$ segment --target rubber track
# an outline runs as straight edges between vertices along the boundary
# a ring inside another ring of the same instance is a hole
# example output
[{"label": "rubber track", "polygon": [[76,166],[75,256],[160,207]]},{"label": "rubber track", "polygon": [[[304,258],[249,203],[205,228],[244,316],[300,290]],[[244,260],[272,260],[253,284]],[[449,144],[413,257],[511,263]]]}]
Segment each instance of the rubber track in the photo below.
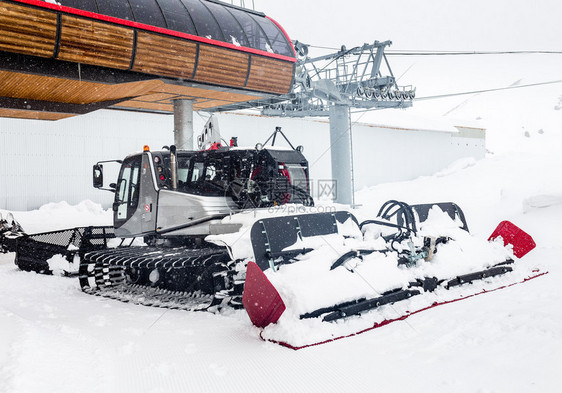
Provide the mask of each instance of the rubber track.
[{"label": "rubber track", "polygon": [[[79,278],[82,290],[86,293],[141,305],[193,311],[208,310],[212,307],[227,303],[235,293],[232,281],[232,273],[229,268],[231,260],[226,251],[218,249],[204,249],[137,247],[126,247],[92,252],[85,255],[79,269]],[[131,272],[136,273],[131,278]]]},{"label": "rubber track", "polygon": [[83,288],[84,292],[92,295],[101,296],[121,301],[140,305],[190,311],[204,311],[209,309],[216,302],[215,296],[211,295],[188,294],[181,292],[160,289],[137,285],[117,285],[117,286],[102,288]]}]

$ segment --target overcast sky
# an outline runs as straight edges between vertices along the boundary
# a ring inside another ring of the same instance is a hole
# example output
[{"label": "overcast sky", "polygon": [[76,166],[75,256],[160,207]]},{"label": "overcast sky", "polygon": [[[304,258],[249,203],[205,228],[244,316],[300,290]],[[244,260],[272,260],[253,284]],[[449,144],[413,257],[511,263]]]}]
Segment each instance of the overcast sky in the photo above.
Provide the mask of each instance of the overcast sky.
[{"label": "overcast sky", "polygon": [[[276,20],[286,29],[291,39],[315,45],[337,47],[344,44],[350,47],[366,42],[390,40],[394,42],[391,49],[442,50],[562,50],[562,0],[474,0],[466,1],[444,0],[389,0],[385,1],[367,0],[254,0],[255,8]],[[247,6],[252,0],[245,0]]]}]

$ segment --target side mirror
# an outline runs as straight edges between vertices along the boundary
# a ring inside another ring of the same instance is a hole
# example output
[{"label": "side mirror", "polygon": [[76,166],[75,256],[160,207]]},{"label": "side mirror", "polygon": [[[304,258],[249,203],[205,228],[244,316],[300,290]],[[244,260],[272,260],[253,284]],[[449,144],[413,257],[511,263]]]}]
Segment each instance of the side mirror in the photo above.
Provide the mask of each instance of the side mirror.
[{"label": "side mirror", "polygon": [[103,186],[103,165],[99,164],[95,164],[93,167],[93,184],[94,188],[102,188]]}]

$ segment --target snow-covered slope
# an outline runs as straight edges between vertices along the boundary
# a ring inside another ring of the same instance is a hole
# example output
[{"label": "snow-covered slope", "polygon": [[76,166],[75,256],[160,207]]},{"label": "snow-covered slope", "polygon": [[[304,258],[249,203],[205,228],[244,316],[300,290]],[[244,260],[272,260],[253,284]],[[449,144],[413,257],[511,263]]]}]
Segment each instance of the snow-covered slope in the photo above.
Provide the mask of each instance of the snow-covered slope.
[{"label": "snow-covered slope", "polygon": [[[562,184],[562,139],[561,85],[504,91],[461,98],[421,102],[417,107],[434,116],[456,116],[489,121],[489,155],[484,161],[462,161],[436,174],[408,182],[380,185],[357,192],[360,218],[372,217],[381,203],[391,198],[413,203],[455,201],[464,209],[472,234],[486,238],[501,220],[509,219],[533,235],[538,247],[524,258],[522,263],[539,264],[551,273],[527,283],[429,310],[382,328],[347,339],[296,352],[261,340],[243,310],[223,315],[165,310],[132,305],[82,294],[77,280],[19,272],[13,264],[13,255],[0,255],[0,392],[252,392],[256,391],[389,392],[557,392],[562,381],[559,369],[562,362],[561,252]],[[25,229],[36,231],[77,225],[109,223],[111,214],[87,203],[76,206],[52,205],[33,212],[15,213]]]},{"label": "snow-covered slope", "polygon": [[[263,391],[339,391],[351,389],[355,391],[425,391],[430,385],[434,391],[479,392],[555,392],[560,381],[557,370],[562,360],[562,315],[559,285],[562,275],[559,261],[561,232],[558,222],[562,214],[562,190],[550,189],[552,198],[537,198],[542,190],[536,186],[539,162],[524,172],[524,163],[537,161],[536,157],[507,155],[451,172],[406,183],[381,186],[361,192],[365,215],[389,195],[415,201],[443,199],[457,200],[465,210],[473,232],[485,236],[501,218],[510,218],[533,234],[539,247],[523,259],[529,264],[538,262],[550,270],[550,274],[528,283],[424,312],[408,319],[353,338],[296,352],[262,341],[243,311],[222,315],[169,311],[125,304],[81,294],[77,280],[19,272],[12,263],[13,255],[0,256],[0,382],[5,392],[99,392]],[[512,169],[519,174],[517,187],[506,183],[503,194],[497,185]],[[551,157],[552,165],[559,168],[561,161]],[[475,186],[478,182],[483,186],[480,192]]]}]

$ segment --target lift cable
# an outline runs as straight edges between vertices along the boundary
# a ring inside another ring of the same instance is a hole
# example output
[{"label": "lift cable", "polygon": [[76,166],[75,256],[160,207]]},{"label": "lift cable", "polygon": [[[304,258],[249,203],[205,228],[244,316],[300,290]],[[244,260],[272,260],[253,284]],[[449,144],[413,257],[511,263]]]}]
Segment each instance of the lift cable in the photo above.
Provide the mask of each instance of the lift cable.
[{"label": "lift cable", "polygon": [[[419,101],[437,99],[459,96],[467,95],[471,95],[491,92],[498,91],[509,90],[523,88],[532,87],[562,83],[562,80],[556,80],[552,81],[542,82],[537,83],[505,87],[489,89],[477,90],[462,92],[453,93],[438,95],[422,97],[416,97],[413,101]],[[370,111],[383,109],[385,108],[371,108],[367,109],[353,110],[352,113],[357,113],[368,112]]]},{"label": "lift cable", "polygon": [[388,50],[387,56],[443,56],[466,55],[499,55],[522,54],[562,54],[562,51],[543,51],[539,50],[527,51],[441,51],[403,51],[395,50],[397,51]]},{"label": "lift cable", "polygon": [[[562,51],[536,50],[522,50],[500,51],[453,51],[441,50],[443,51],[435,50],[391,50],[389,49],[385,51],[387,56],[437,56],[460,55],[494,55],[517,54],[562,54]],[[322,46],[309,45],[312,48],[331,50],[339,50],[339,48],[335,48]]]},{"label": "lift cable", "polygon": [[464,92],[452,93],[432,96],[420,97],[415,98],[416,101],[444,98],[456,96],[484,93],[498,91],[515,89],[531,87],[555,84],[562,83],[562,80],[555,80],[553,81],[541,82],[529,84],[521,85],[510,86],[498,88],[487,89],[470,91]]}]

